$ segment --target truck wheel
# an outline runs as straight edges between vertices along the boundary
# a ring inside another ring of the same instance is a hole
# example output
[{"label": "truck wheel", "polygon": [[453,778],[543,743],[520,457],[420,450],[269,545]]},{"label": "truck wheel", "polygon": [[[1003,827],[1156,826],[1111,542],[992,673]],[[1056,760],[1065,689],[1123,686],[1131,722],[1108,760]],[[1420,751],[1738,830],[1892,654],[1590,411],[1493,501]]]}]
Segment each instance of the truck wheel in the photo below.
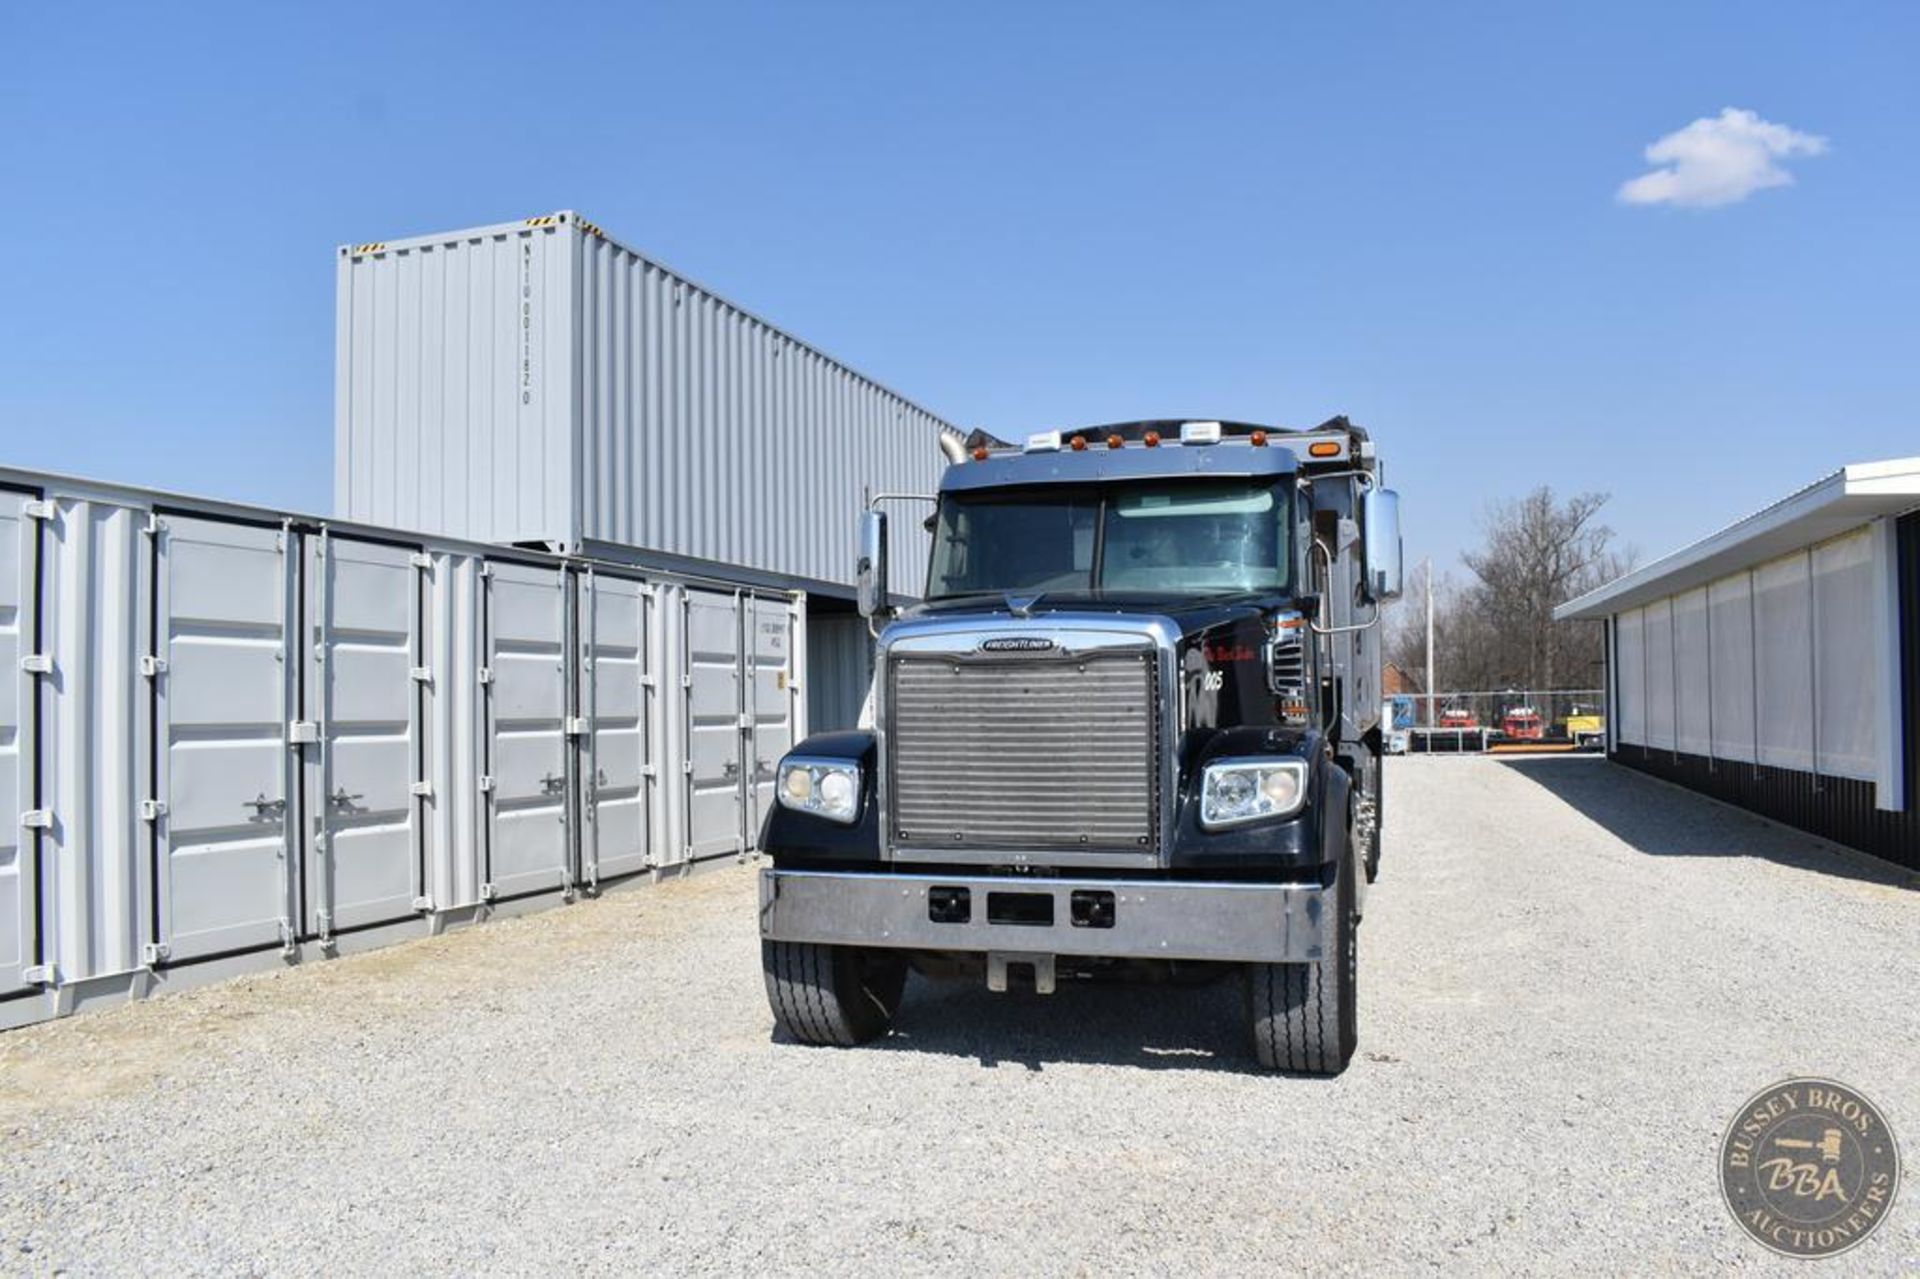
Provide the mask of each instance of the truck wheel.
[{"label": "truck wheel", "polygon": [[869,1042],[886,1032],[900,1002],[907,974],[906,958],[894,951],[762,940],[763,970],[770,1007],[780,1028],[796,1040],[807,1044],[849,1046]]},{"label": "truck wheel", "polygon": [[1357,1045],[1357,935],[1352,864],[1342,865],[1336,882],[1334,923],[1331,952],[1325,960],[1311,963],[1251,964],[1246,967],[1249,1014],[1259,1064],[1266,1069],[1318,1075],[1336,1075],[1345,1069]]}]

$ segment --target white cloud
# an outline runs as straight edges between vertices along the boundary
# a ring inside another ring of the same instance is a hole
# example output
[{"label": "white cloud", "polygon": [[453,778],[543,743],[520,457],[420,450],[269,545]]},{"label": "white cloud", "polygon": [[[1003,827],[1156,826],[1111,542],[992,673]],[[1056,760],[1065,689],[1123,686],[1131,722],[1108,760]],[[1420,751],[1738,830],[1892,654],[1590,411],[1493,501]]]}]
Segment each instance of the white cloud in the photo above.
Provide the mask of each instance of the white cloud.
[{"label": "white cloud", "polygon": [[1826,152],[1828,140],[1761,119],[1754,111],[1728,107],[1716,117],[1701,118],[1649,145],[1643,154],[1650,164],[1661,167],[1623,183],[1616,197],[1627,204],[1664,204],[1709,207],[1735,203],[1761,189],[1793,184],[1793,176],[1777,162],[1785,157],[1818,155]]}]

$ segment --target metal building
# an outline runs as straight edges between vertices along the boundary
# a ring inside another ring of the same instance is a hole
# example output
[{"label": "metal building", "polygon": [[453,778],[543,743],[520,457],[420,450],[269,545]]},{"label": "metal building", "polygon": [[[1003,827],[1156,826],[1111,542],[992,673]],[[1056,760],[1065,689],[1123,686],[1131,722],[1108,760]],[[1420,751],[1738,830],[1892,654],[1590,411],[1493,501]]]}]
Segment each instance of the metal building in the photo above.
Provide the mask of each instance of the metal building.
[{"label": "metal building", "polygon": [[802,593],[190,498],[0,468],[0,1027],[245,969],[356,950],[754,848],[780,756],[807,730],[806,599]]},{"label": "metal building", "polygon": [[1555,617],[1601,620],[1608,628],[1610,754],[1612,759],[1900,864],[1920,869],[1920,461],[1919,457],[1848,466],[1752,516],[1559,608]]},{"label": "metal building", "polygon": [[[519,222],[338,249],[335,510],[344,518],[478,540],[643,560],[653,566],[757,573],[766,582],[825,596],[852,596],[854,523],[865,492],[933,493],[941,467],[935,415],[722,298],[622,245],[572,212]],[[897,591],[916,595],[927,542],[918,528],[905,528],[895,556]]]}]

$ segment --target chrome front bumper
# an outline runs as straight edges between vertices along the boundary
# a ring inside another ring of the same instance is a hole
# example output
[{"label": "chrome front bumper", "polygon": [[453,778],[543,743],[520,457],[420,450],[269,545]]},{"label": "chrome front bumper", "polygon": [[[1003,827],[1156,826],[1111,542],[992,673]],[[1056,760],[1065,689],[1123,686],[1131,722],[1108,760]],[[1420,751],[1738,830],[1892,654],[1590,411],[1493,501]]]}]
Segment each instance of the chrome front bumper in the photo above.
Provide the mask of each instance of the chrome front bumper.
[{"label": "chrome front bumper", "polygon": [[[931,950],[1248,962],[1305,962],[1321,959],[1332,894],[1315,885],[1023,877],[974,877],[763,869],[761,873],[760,933],[767,940]],[[1107,906],[1105,927],[1076,921],[1089,904]],[[1077,905],[1074,894],[1111,894]],[[952,922],[936,922],[934,906],[944,907]],[[959,889],[965,892],[966,909],[954,908]]]}]

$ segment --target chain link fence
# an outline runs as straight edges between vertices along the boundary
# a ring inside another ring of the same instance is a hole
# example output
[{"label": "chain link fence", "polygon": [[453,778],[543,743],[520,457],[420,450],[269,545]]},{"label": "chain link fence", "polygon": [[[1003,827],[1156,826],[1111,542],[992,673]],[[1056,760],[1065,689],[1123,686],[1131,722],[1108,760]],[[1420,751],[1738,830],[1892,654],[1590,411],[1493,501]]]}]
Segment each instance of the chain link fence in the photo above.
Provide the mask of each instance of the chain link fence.
[{"label": "chain link fence", "polygon": [[1510,689],[1391,695],[1387,700],[1388,745],[1391,753],[1464,752],[1537,749],[1542,750],[1604,749],[1606,734],[1603,689],[1548,690]]}]

